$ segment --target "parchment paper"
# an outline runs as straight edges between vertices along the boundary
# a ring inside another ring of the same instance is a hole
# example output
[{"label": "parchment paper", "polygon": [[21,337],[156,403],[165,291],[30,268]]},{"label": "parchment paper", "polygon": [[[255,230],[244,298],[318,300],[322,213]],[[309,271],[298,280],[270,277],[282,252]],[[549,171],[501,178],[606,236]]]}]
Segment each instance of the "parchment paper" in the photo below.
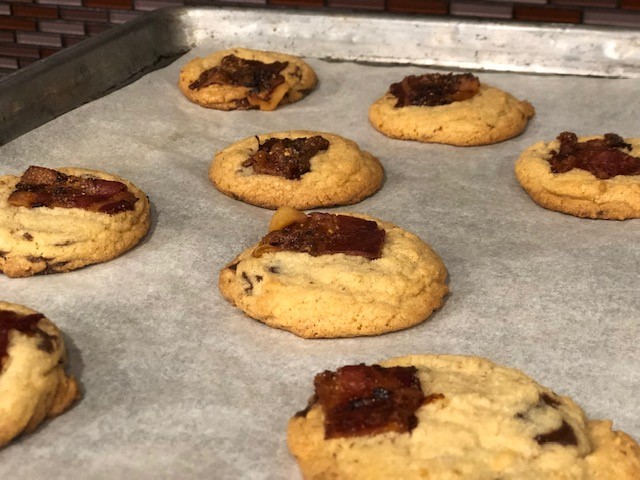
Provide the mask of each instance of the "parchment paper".
[{"label": "parchment paper", "polygon": [[[91,167],[127,177],[148,194],[153,206],[153,230],[137,248],[115,260],[68,273],[20,279],[0,278],[0,298],[42,311],[65,332],[71,370],[82,383],[83,397],[73,409],[0,451],[0,478],[276,479],[300,477],[284,441],[288,417],[306,405],[315,373],[349,363],[369,363],[404,354],[437,353],[480,355],[523,370],[558,393],[571,396],[594,418],[613,418],[617,427],[640,439],[639,307],[640,219],[622,222],[585,220],[542,209],[533,203],[517,183],[512,166],[521,151],[541,139],[550,140],[566,129],[585,135],[615,132],[625,136],[640,136],[637,101],[640,95],[639,81],[481,73],[480,79],[532,102],[538,114],[520,137],[492,146],[462,148],[387,139],[368,124],[367,107],[403,76],[430,70],[411,67],[376,66],[308,60],[320,77],[320,85],[307,99],[272,112],[207,110],[187,101],[176,87],[179,70],[189,58],[231,46],[210,39],[167,68],[148,75],[132,85],[71,112],[0,148],[1,174],[19,174],[29,165]],[[416,328],[376,337],[332,340],[304,340],[252,320],[226,302],[217,291],[218,269],[264,234],[272,212],[236,201],[217,192],[206,173],[215,152],[248,135],[289,129],[306,129],[334,132],[353,139],[380,158],[387,172],[383,190],[358,205],[332,210],[360,212],[399,224],[427,241],[442,257],[450,273],[450,295],[442,309]]]}]

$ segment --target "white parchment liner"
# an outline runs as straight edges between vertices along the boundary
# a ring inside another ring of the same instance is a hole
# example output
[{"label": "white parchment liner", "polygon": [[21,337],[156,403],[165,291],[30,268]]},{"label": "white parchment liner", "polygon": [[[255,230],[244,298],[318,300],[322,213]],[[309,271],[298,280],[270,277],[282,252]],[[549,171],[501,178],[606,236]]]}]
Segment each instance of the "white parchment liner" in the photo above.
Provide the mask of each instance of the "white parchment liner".
[{"label": "white parchment liner", "polygon": [[[208,110],[188,102],[176,88],[179,69],[189,58],[231,46],[209,40],[166,69],[149,74],[134,84],[69,113],[0,148],[1,174],[20,174],[28,165],[85,167],[104,170],[128,178],[149,195],[153,206],[153,229],[140,246],[116,260],[69,273],[20,279],[0,278],[0,298],[42,311],[63,329],[67,341],[72,371],[83,385],[84,397],[72,410],[0,451],[0,478],[298,478],[298,471],[284,444],[287,419],[307,403],[315,373],[347,363],[373,362],[403,354],[440,353],[479,355],[521,369],[560,394],[572,396],[593,418],[613,418],[617,427],[640,439],[640,354],[637,347],[640,334],[640,219],[623,222],[586,220],[544,210],[532,202],[514,178],[513,165],[521,151],[541,139],[550,140],[566,129],[582,135],[615,132],[625,136],[640,136],[636,99],[640,97],[638,80],[625,80],[482,73],[480,79],[532,102],[538,114],[521,137],[492,146],[462,148],[387,139],[367,123],[368,106],[404,75],[429,71],[414,67],[372,66],[307,59],[320,76],[319,88],[303,101],[271,112]],[[443,308],[428,321],[412,329],[376,337],[334,340],[304,340],[249,319],[225,301],[217,290],[218,269],[265,233],[271,211],[241,203],[217,192],[208,179],[207,170],[215,152],[238,139],[255,134],[290,129],[328,130],[350,138],[380,158],[387,172],[383,190],[359,204],[338,210],[359,212],[397,223],[430,243],[449,267],[451,294]]]}]

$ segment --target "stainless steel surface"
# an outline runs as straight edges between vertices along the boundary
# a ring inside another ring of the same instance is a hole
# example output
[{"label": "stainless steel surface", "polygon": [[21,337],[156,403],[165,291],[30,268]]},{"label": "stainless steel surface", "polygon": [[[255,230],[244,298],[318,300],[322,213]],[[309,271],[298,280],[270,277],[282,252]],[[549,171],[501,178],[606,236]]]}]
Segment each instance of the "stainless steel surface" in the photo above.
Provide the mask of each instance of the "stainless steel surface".
[{"label": "stainless steel surface", "polygon": [[[72,371],[83,385],[83,399],[71,410],[0,451],[0,479],[182,479],[299,478],[297,468],[285,445],[286,419],[303,406],[311,393],[313,374],[345,363],[374,362],[396,355],[427,352],[481,355],[525,371],[559,393],[572,396],[593,418],[613,418],[615,425],[640,439],[640,221],[590,221],[550,212],[535,206],[514,180],[513,162],[525,147],[571,128],[583,134],[614,132],[637,137],[640,126],[633,99],[640,97],[639,80],[487,72],[480,79],[530,101],[538,110],[523,135],[504,143],[467,149],[386,139],[367,123],[367,108],[393,81],[425,69],[411,66],[307,60],[318,72],[320,84],[306,99],[273,112],[215,112],[189,103],[176,88],[180,67],[190,58],[237,44],[300,53],[315,51],[318,57],[332,57],[338,49],[338,32],[327,33],[327,52],[306,30],[289,30],[280,13],[227,10],[171,10],[190,19],[193,29],[182,33],[181,46],[195,47],[179,60],[123,88],[74,110],[0,147],[1,174],[21,172],[29,163],[47,166],[77,165],[126,176],[149,194],[153,207],[153,230],[140,246],[112,261],[65,274],[16,279],[0,276],[0,297],[44,312],[64,330]],[[215,191],[206,174],[214,153],[240,138],[263,132],[301,128],[344,134],[380,158],[386,170],[385,184],[379,193],[357,205],[336,210],[361,212],[397,223],[428,241],[446,262],[452,292],[443,308],[424,324],[408,330],[370,338],[306,341],[247,318],[218,295],[216,272],[237,253],[264,234],[271,212],[236,201]],[[330,22],[323,14],[292,14],[292,24]],[[367,16],[333,16],[364,24]],[[124,80],[108,74],[102,80],[111,86]],[[360,49],[343,38],[345,53]],[[150,33],[133,35],[141,47]],[[278,27],[269,23],[269,15],[279,14]],[[81,77],[91,90],[91,75]],[[267,35],[268,26],[276,28],[276,36]]]},{"label": "stainless steel surface", "polygon": [[153,12],[142,19],[125,24],[58,53],[33,65],[0,79],[0,146],[5,143],[80,105],[100,97],[135,80],[145,73],[165,65],[191,48],[183,23],[179,22],[180,12]]},{"label": "stainless steel surface", "polygon": [[588,75],[611,77],[640,77],[640,37],[637,30],[613,29],[554,24],[506,23],[448,18],[444,19],[354,14],[319,14],[315,13],[248,10],[191,11],[183,18],[196,41],[211,37],[240,41],[248,37],[261,40],[266,48],[285,49],[300,55],[320,58],[379,63],[408,64],[468,69],[553,74]]},{"label": "stainless steel surface", "polygon": [[216,38],[222,41],[242,43],[248,38],[259,40],[264,49],[286,50],[291,53],[319,58],[378,63],[409,64],[466,69],[614,77],[640,77],[640,37],[635,30],[555,25],[541,25],[430,18],[229,8],[176,7],[156,11],[57,54],[0,81],[0,145],[65,112],[130,82],[145,72],[164,65],[204,39]]}]

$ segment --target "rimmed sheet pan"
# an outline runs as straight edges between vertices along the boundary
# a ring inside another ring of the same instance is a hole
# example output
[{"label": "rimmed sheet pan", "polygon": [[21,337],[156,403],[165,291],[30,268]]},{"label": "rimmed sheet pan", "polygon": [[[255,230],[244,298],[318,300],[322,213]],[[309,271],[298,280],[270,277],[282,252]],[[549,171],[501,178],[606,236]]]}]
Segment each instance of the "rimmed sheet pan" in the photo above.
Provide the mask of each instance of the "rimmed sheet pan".
[{"label": "rimmed sheet pan", "polygon": [[[1,174],[18,174],[31,163],[50,167],[76,165],[112,172],[130,179],[150,196],[153,207],[153,229],[140,246],[116,260],[65,274],[19,279],[0,278],[1,298],[43,311],[64,330],[72,369],[83,385],[84,397],[72,410],[0,451],[0,478],[298,478],[298,471],[284,444],[287,419],[307,403],[314,373],[346,363],[373,362],[401,354],[444,353],[479,355],[522,369],[559,393],[572,396],[592,417],[614,419],[617,427],[640,439],[639,311],[640,223],[584,220],[541,209],[518,187],[512,165],[523,148],[568,129],[588,135],[612,131],[636,137],[640,128],[634,99],[639,97],[637,44],[623,31],[530,26],[242,9],[177,9],[158,13],[64,54],[59,60],[8,77],[0,85],[0,103],[14,102],[14,110],[3,108]],[[437,250],[449,269],[451,294],[443,308],[426,323],[408,330],[378,337],[307,341],[252,321],[221,298],[216,285],[219,268],[263,235],[272,212],[235,201],[215,191],[206,174],[214,153],[237,139],[258,133],[296,128],[330,131],[349,137],[380,158],[387,172],[383,190],[358,205],[333,210],[365,213],[394,222],[420,236]],[[527,130],[515,139],[491,146],[464,148],[390,140],[368,125],[367,108],[390,84],[408,74],[432,70],[427,65],[494,70],[480,73],[480,79],[530,101],[538,111]],[[317,90],[301,102],[270,112],[220,112],[201,108],[184,100],[176,85],[180,67],[190,58],[236,45],[304,54],[321,79]],[[192,49],[174,62],[32,130],[39,124],[126,82],[162,58]],[[141,63],[115,62],[125,45],[134,48]],[[530,50],[513,44],[505,38],[531,38]],[[471,38],[478,49],[477,55],[454,40]],[[19,84],[30,86],[33,101],[18,96]],[[587,32],[593,44],[569,47]],[[489,59],[485,48],[510,49]],[[486,39],[465,34],[479,28]],[[542,62],[534,50],[555,61]],[[63,110],[46,102],[59,100]],[[156,50],[144,47],[152,39]]]}]

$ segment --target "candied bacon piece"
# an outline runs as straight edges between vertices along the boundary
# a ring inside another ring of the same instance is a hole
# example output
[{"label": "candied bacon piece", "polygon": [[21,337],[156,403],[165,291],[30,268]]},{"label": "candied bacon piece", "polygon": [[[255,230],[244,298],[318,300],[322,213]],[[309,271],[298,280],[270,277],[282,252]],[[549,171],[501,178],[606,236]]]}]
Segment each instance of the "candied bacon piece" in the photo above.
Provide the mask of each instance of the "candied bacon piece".
[{"label": "candied bacon piece", "polygon": [[479,92],[480,84],[479,79],[470,73],[460,74],[424,74],[419,76],[411,75],[404,78],[401,82],[395,83],[390,86],[390,93],[398,99],[394,108],[399,108],[407,106],[433,106],[444,105],[471,98]]},{"label": "candied bacon piece", "polygon": [[206,70],[201,73],[198,79],[189,85],[190,90],[200,89],[215,84],[226,85],[243,86],[249,88],[255,92],[269,92],[279,85],[285,82],[285,78],[279,73],[288,66],[288,62],[281,62],[265,63],[260,61],[243,59],[232,54],[226,56],[221,60],[221,64]]},{"label": "candied bacon piece", "polygon": [[54,337],[48,334],[39,328],[37,324],[45,316],[41,314],[34,314],[22,315],[10,310],[0,310],[0,371],[2,370],[3,362],[8,355],[9,335],[10,330],[15,330],[20,332],[29,336],[39,336],[41,341],[37,347],[49,353],[53,351],[53,341]]},{"label": "candied bacon piece", "polygon": [[376,222],[349,216],[315,212],[308,215],[304,221],[294,223],[280,230],[276,230],[269,233],[262,239],[256,250],[260,252],[285,250],[290,251],[305,252],[313,256],[328,254],[343,253],[349,255],[357,255],[372,259],[380,258],[385,237],[385,230],[379,228]]},{"label": "candied bacon piece", "polygon": [[329,142],[323,137],[317,135],[312,137],[305,137],[293,139],[287,138],[280,139],[274,138],[267,139],[264,143],[260,144],[257,151],[241,164],[245,167],[252,166],[255,173],[280,176],[290,180],[300,179],[302,175],[310,171],[310,160],[320,151],[329,149]]},{"label": "candied bacon piece", "polygon": [[33,208],[42,207],[81,208],[86,210],[112,214],[134,209],[134,205],[137,200],[134,194],[128,190],[126,185],[120,182],[94,178],[87,178],[69,175],[45,167],[30,166],[22,176],[17,184],[15,189],[8,198],[8,202],[13,206]]},{"label": "candied bacon piece", "polygon": [[373,435],[386,432],[410,432],[417,424],[416,410],[422,405],[425,399],[415,367],[391,367],[387,368],[376,365],[368,366],[361,364],[342,367],[335,372],[327,371],[317,375],[314,380],[315,391],[317,399],[325,414],[325,438]]},{"label": "candied bacon piece", "polygon": [[579,142],[576,134],[571,132],[563,132],[557,138],[560,143],[558,150],[552,150],[549,161],[552,173],[564,173],[576,168],[588,171],[600,179],[608,179],[618,175],[640,175],[640,158],[629,155],[622,150],[632,151],[633,147],[617,134],[609,133],[604,135],[604,138]]}]

